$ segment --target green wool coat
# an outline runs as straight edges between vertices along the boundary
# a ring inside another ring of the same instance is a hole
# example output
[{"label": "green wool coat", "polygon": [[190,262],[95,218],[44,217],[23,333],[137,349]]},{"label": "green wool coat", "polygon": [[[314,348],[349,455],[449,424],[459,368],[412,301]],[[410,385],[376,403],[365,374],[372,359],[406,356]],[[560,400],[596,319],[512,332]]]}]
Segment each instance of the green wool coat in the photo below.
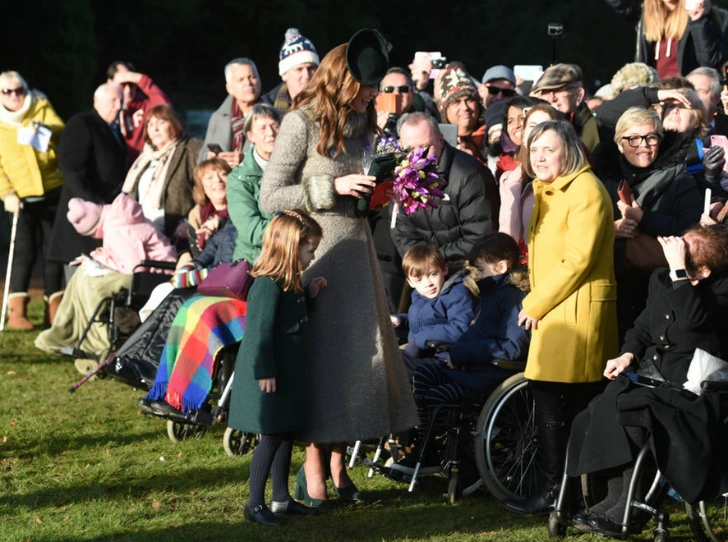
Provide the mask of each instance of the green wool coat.
[{"label": "green wool coat", "polygon": [[[245,331],[237,358],[233,383],[228,425],[236,429],[263,434],[272,434],[301,430],[306,421],[309,402],[309,365],[303,330],[309,318],[306,294],[283,290],[281,285],[269,277],[259,277],[253,282],[248,295],[248,308]],[[276,393],[264,393],[259,389],[258,379],[276,377]]]}]

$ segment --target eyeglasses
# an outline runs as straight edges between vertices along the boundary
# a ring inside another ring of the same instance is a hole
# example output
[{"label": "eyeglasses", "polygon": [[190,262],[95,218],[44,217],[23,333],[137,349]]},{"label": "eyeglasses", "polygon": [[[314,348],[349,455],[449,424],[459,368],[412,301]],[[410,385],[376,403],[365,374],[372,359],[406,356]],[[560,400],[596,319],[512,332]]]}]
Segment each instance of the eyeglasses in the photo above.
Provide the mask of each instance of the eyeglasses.
[{"label": "eyeglasses", "polygon": [[6,88],[2,89],[2,94],[8,96],[11,94],[15,94],[17,96],[24,96],[26,92],[26,90],[22,87],[17,87],[19,88],[12,89]]},{"label": "eyeglasses", "polygon": [[550,95],[555,95],[553,96],[559,95],[563,96],[576,89],[581,87],[572,86],[563,87],[554,89],[546,89],[538,91],[539,97],[549,96]]},{"label": "eyeglasses", "polygon": [[409,93],[411,90],[411,86],[407,85],[404,85],[400,86],[386,86],[381,88],[381,92],[386,93],[394,93],[396,89],[400,94]]},{"label": "eyeglasses", "polygon": [[506,89],[498,87],[492,86],[487,86],[488,93],[493,96],[494,96],[500,93],[505,97],[513,97],[516,93],[515,89]]},{"label": "eyeglasses", "polygon": [[645,135],[636,135],[620,138],[624,141],[626,139],[630,147],[640,147],[644,141],[648,146],[656,146],[659,142],[659,135],[652,133]]}]

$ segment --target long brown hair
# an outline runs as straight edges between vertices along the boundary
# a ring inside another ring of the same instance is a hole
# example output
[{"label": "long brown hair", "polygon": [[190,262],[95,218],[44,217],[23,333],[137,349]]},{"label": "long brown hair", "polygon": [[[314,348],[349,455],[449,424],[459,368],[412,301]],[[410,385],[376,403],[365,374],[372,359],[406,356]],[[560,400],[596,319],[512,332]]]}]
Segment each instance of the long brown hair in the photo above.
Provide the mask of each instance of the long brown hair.
[{"label": "long brown hair", "polygon": [[299,253],[300,245],[311,239],[320,239],[323,235],[321,227],[312,217],[301,209],[280,211],[270,222],[263,236],[263,244],[261,253],[250,272],[250,276],[257,277],[267,276],[277,281],[283,282],[283,291],[303,292],[301,278],[302,271]]},{"label": "long brown hair", "polygon": [[493,265],[503,261],[507,261],[508,267],[506,272],[510,273],[508,283],[523,291],[529,292],[530,288],[528,271],[520,264],[520,249],[518,244],[510,235],[500,232],[494,232],[489,234],[479,243],[472,248],[467,257],[466,268],[471,272],[470,276],[466,281],[466,286],[471,292],[478,291],[475,295],[480,296],[476,285],[478,272],[475,263],[482,258],[487,263]]},{"label": "long brown hair", "polygon": [[[320,136],[316,150],[321,156],[329,157],[329,150],[333,148],[335,157],[344,152],[344,130],[350,113],[354,111],[351,105],[359,91],[361,86],[352,76],[348,69],[346,61],[346,43],[334,48],[325,56],[308,85],[293,100],[293,110],[307,105],[307,113],[311,120],[319,124]],[[369,133],[379,133],[376,123],[376,114],[373,100],[367,108],[367,127]]]},{"label": "long brown hair", "polygon": [[689,20],[688,11],[684,8],[682,0],[678,1],[672,10],[666,6],[664,0],[645,0],[643,6],[642,22],[646,39],[651,42],[657,42],[661,40],[670,38],[674,40],[680,40],[683,36],[687,28]]}]

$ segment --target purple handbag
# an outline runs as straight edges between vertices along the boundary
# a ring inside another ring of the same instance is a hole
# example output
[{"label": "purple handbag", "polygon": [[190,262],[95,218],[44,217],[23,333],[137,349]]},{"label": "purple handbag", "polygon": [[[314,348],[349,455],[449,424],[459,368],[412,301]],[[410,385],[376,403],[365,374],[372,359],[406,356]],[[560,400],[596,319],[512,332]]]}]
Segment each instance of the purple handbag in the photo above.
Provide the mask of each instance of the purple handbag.
[{"label": "purple handbag", "polygon": [[242,259],[235,262],[219,264],[210,270],[207,276],[199,285],[197,289],[198,293],[208,296],[225,297],[236,299],[242,301],[246,301],[248,292],[253,281],[253,277],[249,273],[253,265]]}]

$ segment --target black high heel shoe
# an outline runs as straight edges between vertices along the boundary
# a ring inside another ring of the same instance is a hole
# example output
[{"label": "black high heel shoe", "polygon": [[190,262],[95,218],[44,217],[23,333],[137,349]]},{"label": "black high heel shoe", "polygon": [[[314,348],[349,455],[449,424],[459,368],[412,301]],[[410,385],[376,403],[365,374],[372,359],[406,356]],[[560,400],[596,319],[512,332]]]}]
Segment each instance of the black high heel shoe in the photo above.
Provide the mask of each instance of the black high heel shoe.
[{"label": "black high heel shoe", "polygon": [[333,507],[332,503],[326,499],[312,499],[308,493],[305,472],[302,465],[296,476],[296,485],[294,493],[294,498],[297,500],[303,500],[306,506],[323,510],[329,509]]}]

